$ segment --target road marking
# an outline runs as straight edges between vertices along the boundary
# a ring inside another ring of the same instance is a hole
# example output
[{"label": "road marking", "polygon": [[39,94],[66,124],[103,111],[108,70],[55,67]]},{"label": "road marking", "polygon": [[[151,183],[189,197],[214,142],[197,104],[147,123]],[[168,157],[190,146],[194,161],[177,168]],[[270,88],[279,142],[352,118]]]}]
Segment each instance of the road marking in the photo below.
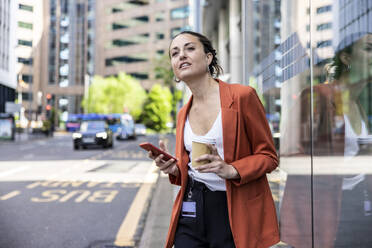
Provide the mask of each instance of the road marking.
[{"label": "road marking", "polygon": [[[153,172],[150,161],[126,160],[128,161],[106,160],[91,160],[88,162],[84,162],[80,160],[61,160],[59,161],[47,160],[41,161],[12,161],[0,162],[0,182],[5,181],[32,181],[31,182],[48,180],[57,181],[84,181],[122,183],[151,183],[155,182],[157,173]],[[105,164],[113,165],[111,169],[103,170],[96,169]],[[127,171],[126,168],[133,168]],[[123,167],[123,171],[119,169]]]},{"label": "road marking", "polygon": [[11,170],[5,171],[7,172],[0,173],[0,178],[8,176],[25,170],[29,167],[24,166],[22,167],[16,168]]},{"label": "road marking", "polygon": [[127,213],[125,218],[120,227],[115,240],[114,244],[118,246],[134,246],[135,242],[133,239],[135,233],[141,217],[145,207],[147,206],[146,202],[151,192],[153,185],[148,183],[143,183],[130,207],[129,211]]},{"label": "road marking", "polygon": [[22,192],[18,191],[13,191],[9,193],[1,197],[0,196],[0,200],[7,200],[16,196],[20,194]]}]

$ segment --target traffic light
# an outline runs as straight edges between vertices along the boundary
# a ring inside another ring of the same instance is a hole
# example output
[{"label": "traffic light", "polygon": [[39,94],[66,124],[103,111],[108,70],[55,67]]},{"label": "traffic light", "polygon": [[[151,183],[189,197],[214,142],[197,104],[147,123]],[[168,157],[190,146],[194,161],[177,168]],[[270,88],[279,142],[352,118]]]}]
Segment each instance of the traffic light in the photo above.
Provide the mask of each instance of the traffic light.
[{"label": "traffic light", "polygon": [[50,114],[53,104],[53,95],[49,93],[47,93],[46,96],[46,112],[47,118],[50,118]]}]

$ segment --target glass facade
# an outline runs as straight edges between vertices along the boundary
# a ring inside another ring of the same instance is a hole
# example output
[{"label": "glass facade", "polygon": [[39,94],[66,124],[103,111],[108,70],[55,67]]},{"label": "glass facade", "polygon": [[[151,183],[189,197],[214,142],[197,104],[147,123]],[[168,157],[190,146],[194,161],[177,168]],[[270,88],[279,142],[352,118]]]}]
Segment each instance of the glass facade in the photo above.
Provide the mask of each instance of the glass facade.
[{"label": "glass facade", "polygon": [[[256,0],[252,8],[256,11],[252,18],[256,29],[249,29],[249,34],[257,38],[252,41],[258,48],[253,68],[249,68],[249,84],[257,89],[265,108],[280,159],[280,168],[269,177],[280,223],[281,247],[372,247],[372,46],[372,1],[364,0],[319,0],[307,1],[287,0],[275,1],[275,5],[270,4],[274,1]],[[264,19],[264,15],[259,15],[265,8],[268,13],[280,12],[272,19]],[[260,29],[264,25],[271,28]],[[263,46],[260,42],[270,42]]]},{"label": "glass facade", "polygon": [[172,20],[176,19],[180,19],[187,18],[189,15],[189,6],[183,6],[185,7],[176,8],[171,10],[170,15]]}]

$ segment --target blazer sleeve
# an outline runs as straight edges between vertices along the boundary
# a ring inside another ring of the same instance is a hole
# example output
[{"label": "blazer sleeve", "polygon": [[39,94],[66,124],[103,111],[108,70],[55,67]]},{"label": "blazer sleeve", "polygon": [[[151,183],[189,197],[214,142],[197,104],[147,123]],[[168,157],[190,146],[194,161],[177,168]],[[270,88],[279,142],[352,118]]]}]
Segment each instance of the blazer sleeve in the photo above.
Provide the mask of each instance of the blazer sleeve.
[{"label": "blazer sleeve", "polygon": [[264,107],[258,97],[256,92],[253,88],[249,88],[250,90],[242,95],[242,99],[240,101],[240,109],[247,135],[248,142],[245,143],[251,148],[246,148],[251,150],[251,155],[246,156],[231,163],[239,173],[240,179],[231,180],[237,186],[238,186],[248,183],[261,177],[267,173],[269,173],[275,169],[278,165],[278,159],[267,119],[266,119]]}]

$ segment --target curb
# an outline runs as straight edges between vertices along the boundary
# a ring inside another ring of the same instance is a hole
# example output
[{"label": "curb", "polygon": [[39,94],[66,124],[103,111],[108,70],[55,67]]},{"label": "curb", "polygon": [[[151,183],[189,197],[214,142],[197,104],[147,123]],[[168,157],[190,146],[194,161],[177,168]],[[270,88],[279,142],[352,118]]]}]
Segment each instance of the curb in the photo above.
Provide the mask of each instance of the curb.
[{"label": "curb", "polygon": [[153,195],[150,205],[141,239],[138,248],[161,248],[165,247],[165,243],[168,231],[173,204],[174,198],[174,191],[176,186],[171,185],[167,175],[160,173],[154,194]]}]

